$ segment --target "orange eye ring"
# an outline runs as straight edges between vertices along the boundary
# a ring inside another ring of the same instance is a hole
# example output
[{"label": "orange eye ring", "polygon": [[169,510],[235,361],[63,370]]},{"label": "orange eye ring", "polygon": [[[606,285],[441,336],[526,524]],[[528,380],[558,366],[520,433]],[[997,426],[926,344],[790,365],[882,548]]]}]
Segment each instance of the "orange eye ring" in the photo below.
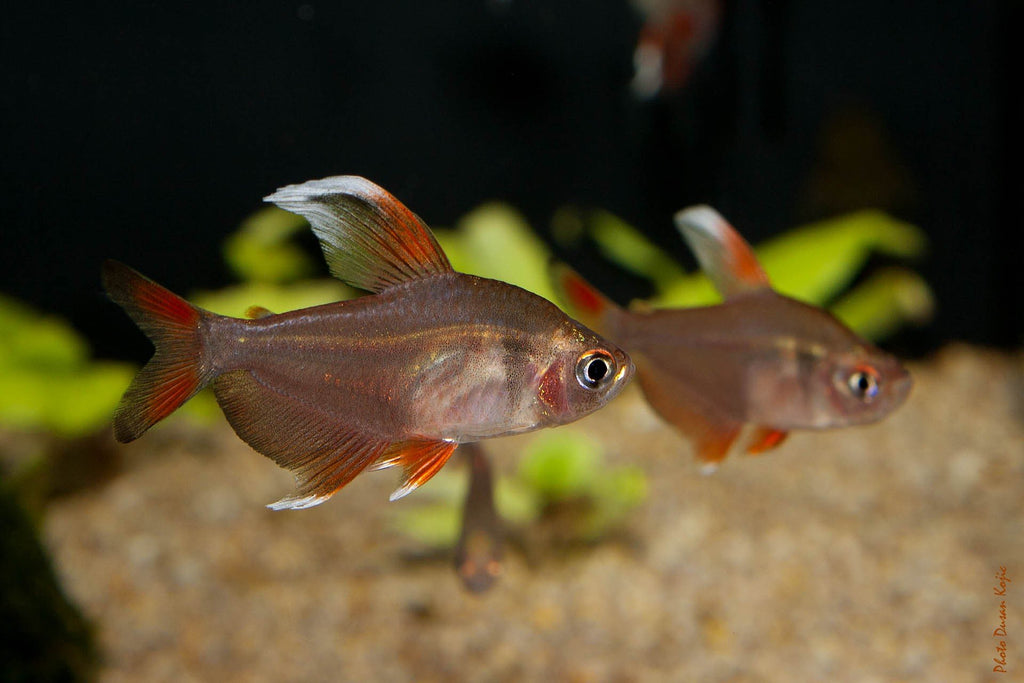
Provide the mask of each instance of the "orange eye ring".
[{"label": "orange eye ring", "polygon": [[871,366],[857,366],[850,374],[847,379],[847,385],[853,396],[866,403],[875,399],[878,395],[880,391],[880,386],[878,374]]}]

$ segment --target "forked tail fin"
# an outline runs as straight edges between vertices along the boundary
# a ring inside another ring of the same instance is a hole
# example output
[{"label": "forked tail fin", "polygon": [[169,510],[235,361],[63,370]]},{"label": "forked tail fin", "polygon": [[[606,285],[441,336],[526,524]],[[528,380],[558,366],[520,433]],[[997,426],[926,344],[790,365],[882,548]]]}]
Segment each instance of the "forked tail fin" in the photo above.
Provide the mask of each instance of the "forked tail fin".
[{"label": "forked tail fin", "polygon": [[201,335],[201,319],[210,315],[125,265],[108,259],[102,266],[102,279],[104,287],[111,299],[122,307],[155,346],[155,353],[130,384],[114,414],[114,435],[119,442],[126,443],[136,439],[152,426],[169,415],[213,379],[212,367],[204,359],[204,348]]}]

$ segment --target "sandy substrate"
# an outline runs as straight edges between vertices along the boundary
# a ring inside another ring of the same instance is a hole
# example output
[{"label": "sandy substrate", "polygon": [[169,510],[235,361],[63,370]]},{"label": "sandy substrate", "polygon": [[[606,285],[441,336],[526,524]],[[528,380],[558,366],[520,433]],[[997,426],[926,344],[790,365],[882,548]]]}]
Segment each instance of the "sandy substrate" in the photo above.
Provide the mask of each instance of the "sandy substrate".
[{"label": "sandy substrate", "polygon": [[[366,474],[325,505],[306,512],[272,512],[263,507],[291,490],[291,477],[238,441],[225,424],[204,431],[179,420],[128,447],[126,472],[102,487],[57,501],[47,514],[46,539],[66,588],[98,626],[107,681],[410,680],[719,681],[976,681],[1024,679],[1024,364],[1017,358],[956,347],[911,368],[917,384],[908,404],[879,426],[793,435],[778,451],[758,458],[733,458],[713,476],[700,475],[686,443],[655,419],[634,389],[582,425],[605,442],[613,463],[640,463],[650,479],[650,498],[628,518],[624,531],[593,547],[545,545],[542,553],[508,552],[504,577],[482,597],[465,593],[446,559],[411,559],[423,550],[391,529],[394,506],[416,504],[415,496],[388,504],[394,473]],[[510,469],[527,436],[488,444],[499,468]],[[992,674],[999,641],[1006,640],[1009,675]],[[1011,579],[1005,598],[992,593],[1001,566]],[[1000,600],[1006,600],[1008,636],[998,639]]]}]

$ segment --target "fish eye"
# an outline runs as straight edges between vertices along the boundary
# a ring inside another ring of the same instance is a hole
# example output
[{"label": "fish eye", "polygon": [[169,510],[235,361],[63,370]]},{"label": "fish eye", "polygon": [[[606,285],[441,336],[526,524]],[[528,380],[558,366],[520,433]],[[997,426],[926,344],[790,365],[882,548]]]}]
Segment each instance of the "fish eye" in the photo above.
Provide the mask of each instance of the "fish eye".
[{"label": "fish eye", "polygon": [[877,374],[873,369],[866,367],[859,367],[850,374],[847,381],[848,386],[852,394],[857,398],[863,401],[868,402],[874,399],[879,393],[879,383]]},{"label": "fish eye", "polygon": [[596,389],[608,378],[613,375],[614,361],[610,354],[602,350],[592,350],[582,354],[577,362],[575,371],[576,379],[582,387],[592,390]]}]

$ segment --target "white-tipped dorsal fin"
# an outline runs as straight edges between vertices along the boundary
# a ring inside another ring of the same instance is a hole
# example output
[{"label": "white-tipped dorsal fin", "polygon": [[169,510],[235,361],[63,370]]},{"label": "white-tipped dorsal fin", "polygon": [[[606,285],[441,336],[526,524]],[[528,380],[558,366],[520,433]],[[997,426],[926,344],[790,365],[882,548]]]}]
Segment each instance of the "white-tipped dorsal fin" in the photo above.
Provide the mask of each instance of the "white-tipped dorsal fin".
[{"label": "white-tipped dorsal fin", "polygon": [[771,286],[769,280],[756,258],[750,246],[718,212],[706,205],[699,205],[679,211],[674,218],[677,228],[697,258],[702,268],[723,297],[727,299],[743,292]]},{"label": "white-tipped dorsal fin", "polygon": [[377,292],[402,282],[452,271],[448,260],[427,226],[412,212],[387,191],[370,181],[358,176],[336,176],[284,187],[264,199],[306,218],[320,242],[327,263],[334,276],[360,289]]}]

